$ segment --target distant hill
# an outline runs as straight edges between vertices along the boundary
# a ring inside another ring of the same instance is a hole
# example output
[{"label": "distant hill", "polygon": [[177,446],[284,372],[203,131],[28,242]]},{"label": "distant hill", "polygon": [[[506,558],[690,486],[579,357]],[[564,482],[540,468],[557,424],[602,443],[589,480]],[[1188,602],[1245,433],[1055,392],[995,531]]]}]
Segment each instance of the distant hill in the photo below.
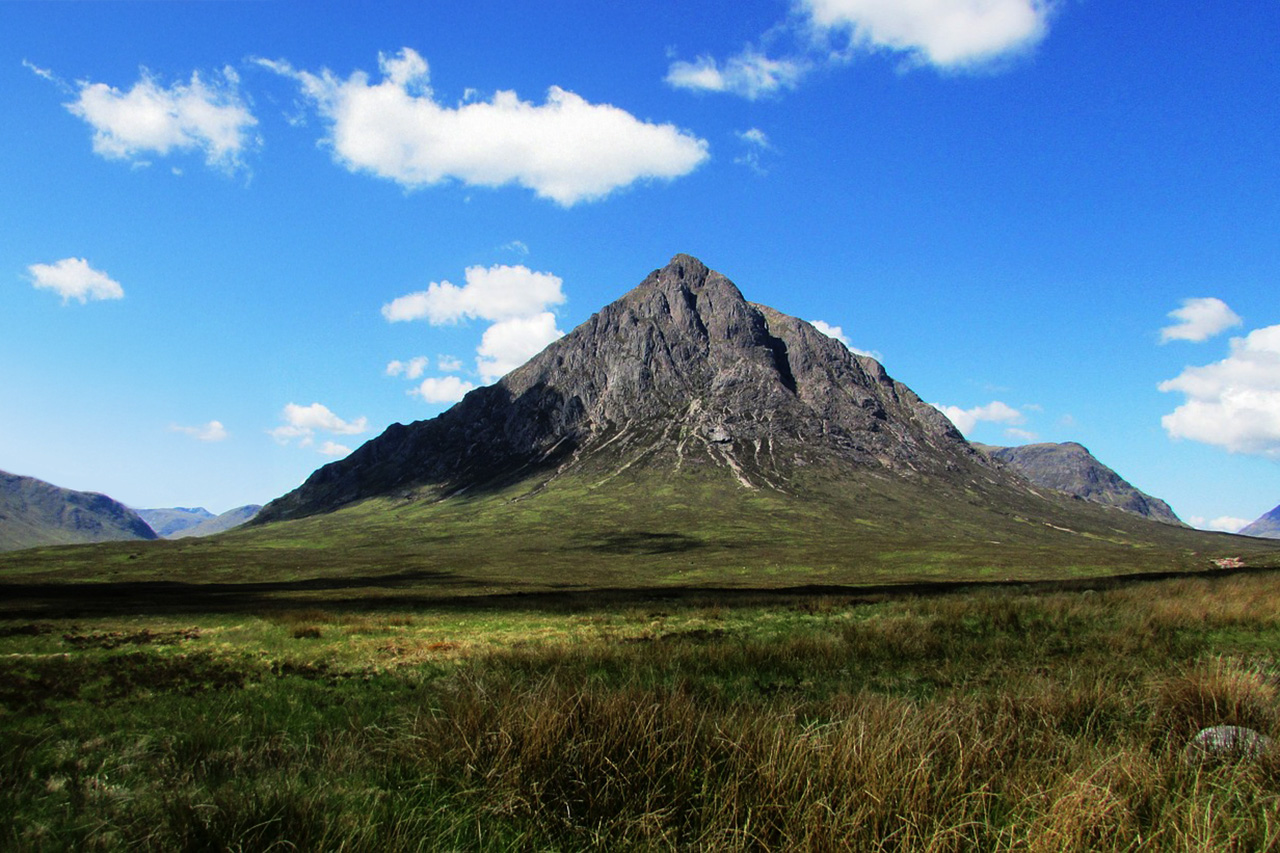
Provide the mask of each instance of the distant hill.
[{"label": "distant hill", "polygon": [[184,507],[149,509],[138,509],[137,512],[161,538],[172,539],[213,535],[244,523],[254,517],[260,509],[261,505],[246,505],[215,515],[203,507],[189,508]]},{"label": "distant hill", "polygon": [[136,509],[137,514],[162,538],[169,538],[182,531],[187,530],[216,517],[215,515],[202,507],[191,508],[177,507],[173,508]]},{"label": "distant hill", "polygon": [[254,518],[261,509],[261,505],[247,505],[230,510],[219,515],[210,517],[200,523],[177,532],[167,537],[173,539],[192,537],[201,537],[223,532],[247,522]]},{"label": "distant hill", "polygon": [[1000,447],[975,443],[975,447],[1012,468],[1036,485],[1057,490],[1100,504],[1166,523],[1185,526],[1166,502],[1140,491],[1098,460],[1083,446],[1074,442],[1032,444],[1014,447]]},{"label": "distant hill", "polygon": [[64,489],[37,479],[0,471],[0,552],[41,546],[136,539],[152,540],[157,538],[155,532],[137,513],[118,502],[102,494]]},{"label": "distant hill", "polygon": [[1272,510],[1239,531],[1243,535],[1259,537],[1280,539],[1280,505]]}]

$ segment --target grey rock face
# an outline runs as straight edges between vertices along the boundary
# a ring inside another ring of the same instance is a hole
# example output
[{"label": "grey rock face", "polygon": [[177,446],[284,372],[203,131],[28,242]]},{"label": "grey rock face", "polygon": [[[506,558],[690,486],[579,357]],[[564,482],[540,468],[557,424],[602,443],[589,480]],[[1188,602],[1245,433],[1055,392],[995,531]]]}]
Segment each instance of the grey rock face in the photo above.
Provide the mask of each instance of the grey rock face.
[{"label": "grey rock face", "polygon": [[1239,531],[1243,535],[1259,537],[1280,539],[1280,506],[1276,507]]},{"label": "grey rock face", "polygon": [[1185,526],[1165,502],[1140,491],[1098,460],[1083,446],[1073,441],[1061,444],[1045,443],[1011,447],[999,447],[977,444],[973,445],[992,458],[1004,463],[1036,485],[1061,491],[1088,500],[1166,523]]},{"label": "grey rock face", "polygon": [[1215,726],[1200,730],[1190,741],[1184,751],[1184,757],[1187,762],[1195,764],[1212,762],[1233,761],[1255,758],[1272,748],[1272,739],[1248,728],[1237,726]]},{"label": "grey rock face", "polygon": [[496,384],[476,390],[438,418],[406,425],[395,424],[342,460],[318,469],[301,487],[264,507],[258,521],[300,517],[330,510],[374,495],[451,494],[496,486],[538,473],[547,477],[568,469],[610,471],[634,461],[673,467],[710,464],[729,469],[745,488],[783,488],[796,467],[860,468],[911,477],[969,466],[991,471],[944,416],[890,376],[876,360],[857,355],[803,321],[746,301],[732,282],[688,255],[678,257]]},{"label": "grey rock face", "polygon": [[50,545],[136,539],[153,540],[157,536],[137,513],[105,495],[64,489],[40,480],[0,471],[0,551]]}]

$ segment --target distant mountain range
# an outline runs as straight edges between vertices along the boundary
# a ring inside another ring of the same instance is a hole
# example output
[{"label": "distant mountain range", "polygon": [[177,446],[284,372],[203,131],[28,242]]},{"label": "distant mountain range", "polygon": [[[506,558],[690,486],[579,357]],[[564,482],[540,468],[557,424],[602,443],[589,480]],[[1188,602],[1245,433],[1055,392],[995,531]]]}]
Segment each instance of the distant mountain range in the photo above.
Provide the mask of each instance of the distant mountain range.
[{"label": "distant mountain range", "polygon": [[120,503],[102,494],[64,489],[37,479],[0,471],[0,552],[40,546],[98,542],[129,539],[152,540],[157,538],[156,533],[137,513]]},{"label": "distant mountain range", "polygon": [[1243,535],[1259,537],[1280,539],[1280,505],[1272,510],[1239,531]]},{"label": "distant mountain range", "polygon": [[1013,447],[1002,447],[973,443],[975,447],[1019,473],[1035,485],[1056,490],[1100,504],[1165,523],[1185,526],[1166,502],[1140,491],[1098,460],[1083,446],[1075,442],[1031,444]]},{"label": "distant mountain range", "polygon": [[258,504],[239,507],[216,516],[203,508],[132,509],[105,495],[62,488],[38,479],[0,471],[0,552],[44,546],[126,540],[146,540],[206,536],[224,531],[249,521],[261,508]]},{"label": "distant mountain range", "polygon": [[135,510],[161,538],[172,539],[207,536],[222,532],[251,520],[262,507],[259,505],[246,505],[215,515],[203,507],[189,508],[183,507],[148,509]]}]

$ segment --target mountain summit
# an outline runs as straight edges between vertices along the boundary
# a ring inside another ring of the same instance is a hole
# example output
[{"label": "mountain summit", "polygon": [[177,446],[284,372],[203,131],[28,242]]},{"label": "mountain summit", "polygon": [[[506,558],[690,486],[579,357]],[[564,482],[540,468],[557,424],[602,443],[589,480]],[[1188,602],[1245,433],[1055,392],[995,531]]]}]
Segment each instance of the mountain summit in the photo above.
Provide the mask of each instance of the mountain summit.
[{"label": "mountain summit", "polygon": [[258,522],[314,515],[372,496],[396,494],[437,498],[499,487],[538,474],[544,479],[572,471],[604,477],[637,464],[671,470],[711,466],[722,468],[744,489],[792,490],[800,470],[838,471],[855,469],[911,477],[979,467],[984,463],[943,415],[889,376],[875,359],[858,355],[803,321],[747,301],[730,280],[689,255],[677,255],[670,263],[494,385],[478,389],[436,419],[392,427],[342,460],[320,468],[298,489],[264,507]]}]

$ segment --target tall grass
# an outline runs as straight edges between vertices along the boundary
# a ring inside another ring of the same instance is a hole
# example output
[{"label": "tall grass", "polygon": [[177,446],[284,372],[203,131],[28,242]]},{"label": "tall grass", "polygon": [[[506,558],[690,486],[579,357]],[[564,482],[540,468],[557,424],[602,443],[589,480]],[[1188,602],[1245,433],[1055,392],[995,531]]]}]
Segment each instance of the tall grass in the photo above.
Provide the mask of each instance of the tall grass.
[{"label": "tall grass", "polygon": [[[1274,646],[1280,638],[1280,580],[1259,577],[1214,582],[1174,582],[1096,594],[990,594],[863,605],[831,598],[738,609],[695,605],[539,616],[536,628],[500,646],[465,645],[429,654],[441,621],[463,641],[469,616],[454,614],[357,615],[317,611],[219,629],[215,618],[180,644],[92,648],[46,634],[0,637],[17,656],[0,660],[0,843],[9,849],[652,850],[1280,850],[1280,754],[1239,762],[1187,763],[1185,742],[1202,726],[1235,723],[1280,736]],[[393,642],[423,650],[388,667],[380,649]],[[106,636],[108,624],[72,636]],[[476,613],[477,629],[501,617]]]}]

